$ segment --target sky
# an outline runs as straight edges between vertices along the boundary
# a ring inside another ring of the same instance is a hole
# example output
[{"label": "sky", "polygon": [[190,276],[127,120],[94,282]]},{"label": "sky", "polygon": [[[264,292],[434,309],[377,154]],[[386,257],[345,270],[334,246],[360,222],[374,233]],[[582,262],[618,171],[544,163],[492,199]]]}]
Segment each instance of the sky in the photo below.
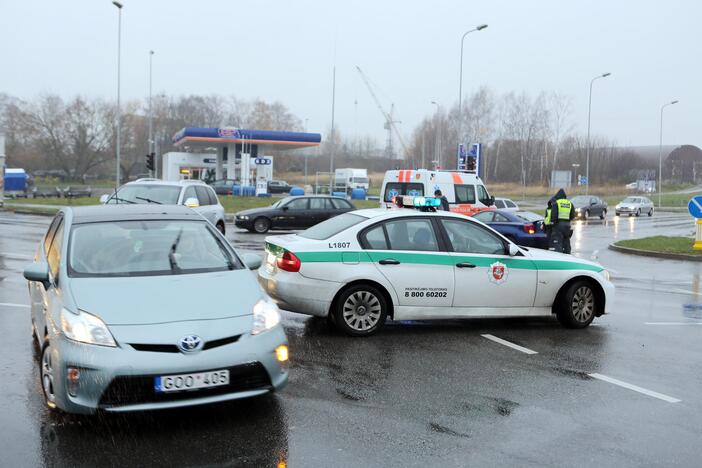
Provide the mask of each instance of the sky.
[{"label": "sky", "polygon": [[[468,35],[465,41],[463,96],[485,85],[497,93],[554,91],[572,97],[573,111],[570,122],[576,131],[586,133],[589,80],[608,71],[613,76],[594,82],[592,112],[592,133],[612,139],[622,146],[658,145],[660,105],[678,98],[680,103],[665,109],[664,144],[702,144],[702,68],[699,23],[702,18],[702,0],[465,0],[461,1],[329,0],[256,0],[244,2],[231,0],[124,0],[122,15],[122,100],[148,96],[148,53],[154,49],[153,93],[180,94],[217,94],[282,102],[307,124],[307,130],[324,133],[330,128],[332,100],[332,69],[336,66],[336,127],[345,135],[369,135],[384,143],[383,118],[354,67],[358,64],[376,85],[383,107],[394,103],[402,132],[408,136],[418,123],[435,110],[434,100],[445,109],[457,102],[461,34],[479,24],[489,24],[488,29]],[[0,91],[26,99],[48,91],[68,98],[77,95],[115,99],[118,9],[108,0],[0,0]]]}]

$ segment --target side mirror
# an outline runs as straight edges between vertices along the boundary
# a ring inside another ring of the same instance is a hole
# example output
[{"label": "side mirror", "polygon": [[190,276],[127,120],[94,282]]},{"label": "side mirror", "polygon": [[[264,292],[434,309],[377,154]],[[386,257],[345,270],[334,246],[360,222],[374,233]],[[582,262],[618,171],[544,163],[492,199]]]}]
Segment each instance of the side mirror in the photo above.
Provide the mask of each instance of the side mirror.
[{"label": "side mirror", "polygon": [[32,281],[41,282],[47,290],[50,284],[49,277],[49,268],[47,263],[43,262],[34,262],[25,268],[23,275],[28,281]]},{"label": "side mirror", "polygon": [[242,255],[242,259],[246,267],[251,270],[255,270],[259,268],[262,264],[262,260],[261,256],[256,254],[247,253]]},{"label": "side mirror", "polygon": [[489,206],[494,206],[495,204],[495,197],[493,196],[491,196],[489,200]]},{"label": "side mirror", "polygon": [[509,243],[508,252],[509,256],[513,257],[514,256],[515,256],[520,252],[518,248],[515,244],[511,243]]},{"label": "side mirror", "polygon": [[199,203],[198,199],[194,197],[192,197],[185,200],[184,205],[185,206],[189,208],[196,208],[200,206]]},{"label": "side mirror", "polygon": [[108,194],[104,194],[100,196],[99,201],[102,204],[106,204],[109,198],[109,196]]}]

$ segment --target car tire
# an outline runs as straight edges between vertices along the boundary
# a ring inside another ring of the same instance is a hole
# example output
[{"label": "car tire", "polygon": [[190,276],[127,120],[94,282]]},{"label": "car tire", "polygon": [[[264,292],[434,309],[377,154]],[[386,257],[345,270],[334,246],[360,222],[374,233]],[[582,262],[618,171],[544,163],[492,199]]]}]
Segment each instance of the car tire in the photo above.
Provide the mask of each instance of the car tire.
[{"label": "car tire", "polygon": [[223,221],[219,221],[218,223],[217,221],[216,227],[222,235],[225,235],[225,224]]},{"label": "car tire", "polygon": [[597,299],[592,284],[586,281],[579,280],[570,285],[566,291],[559,295],[556,305],[556,314],[560,323],[567,328],[578,329],[584,328],[590,325],[594,318],[597,304]]},{"label": "car tire", "polygon": [[269,219],[264,217],[257,217],[253,222],[253,228],[256,233],[261,234],[266,233],[270,228],[271,223]]},{"label": "car tire", "polygon": [[606,209],[602,210],[602,211],[600,215],[600,219],[604,220],[605,219],[607,214],[607,210]]},{"label": "car tire", "polygon": [[615,212],[615,216],[620,216],[620,213],[619,212]]},{"label": "car tire", "polygon": [[39,361],[39,372],[41,388],[44,401],[48,409],[55,412],[57,410],[56,401],[56,397],[53,383],[54,377],[53,361],[51,352],[52,348],[48,340],[45,340],[43,344]]},{"label": "car tire", "polygon": [[333,316],[331,320],[338,330],[348,335],[356,337],[373,335],[384,325],[387,315],[388,305],[384,295],[376,287],[366,284],[358,284],[343,291],[335,303],[334,308],[331,312]]},{"label": "car tire", "polygon": [[640,216],[641,212],[641,210],[639,209],[637,209],[635,216],[638,217]]},{"label": "car tire", "polygon": [[654,208],[651,208],[648,213],[649,218],[650,217],[653,216],[654,210]]},{"label": "car tire", "polygon": [[583,220],[587,220],[588,219],[590,215],[590,211],[588,210],[586,210],[583,215]]}]

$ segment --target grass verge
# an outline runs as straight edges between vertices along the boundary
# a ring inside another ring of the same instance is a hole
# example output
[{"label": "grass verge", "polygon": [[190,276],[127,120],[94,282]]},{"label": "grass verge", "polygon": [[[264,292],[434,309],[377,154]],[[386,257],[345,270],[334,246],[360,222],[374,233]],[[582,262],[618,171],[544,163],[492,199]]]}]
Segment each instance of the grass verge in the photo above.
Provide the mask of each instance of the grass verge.
[{"label": "grass verge", "polygon": [[656,236],[638,239],[622,240],[617,242],[613,245],[617,246],[653,252],[662,253],[685,254],[698,256],[702,256],[702,251],[697,251],[692,248],[694,242],[694,238],[684,237]]}]

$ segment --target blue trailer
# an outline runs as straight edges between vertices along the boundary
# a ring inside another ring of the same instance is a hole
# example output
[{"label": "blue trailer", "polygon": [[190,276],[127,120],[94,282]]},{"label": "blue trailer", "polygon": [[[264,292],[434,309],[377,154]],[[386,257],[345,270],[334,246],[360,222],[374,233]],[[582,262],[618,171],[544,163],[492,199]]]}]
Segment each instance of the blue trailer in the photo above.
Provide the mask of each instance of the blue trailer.
[{"label": "blue trailer", "polygon": [[6,168],[4,171],[4,195],[9,198],[22,197],[26,197],[28,192],[28,175],[23,168]]}]

